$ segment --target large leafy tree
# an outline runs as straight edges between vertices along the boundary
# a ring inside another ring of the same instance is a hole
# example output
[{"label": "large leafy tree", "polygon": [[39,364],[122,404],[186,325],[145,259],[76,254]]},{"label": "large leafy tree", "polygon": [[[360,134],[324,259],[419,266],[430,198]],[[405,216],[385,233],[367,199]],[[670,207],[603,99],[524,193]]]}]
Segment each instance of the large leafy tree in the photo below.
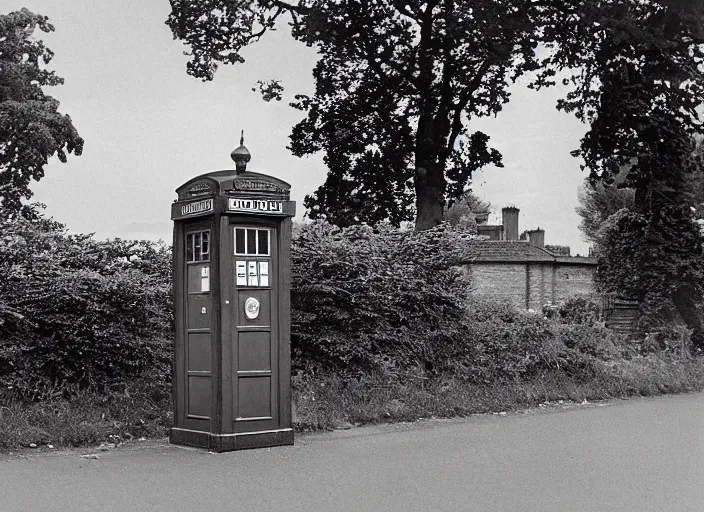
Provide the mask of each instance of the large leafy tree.
[{"label": "large leafy tree", "polygon": [[[68,153],[81,154],[84,142],[75,129],[69,116],[58,113],[59,102],[44,92],[43,87],[63,84],[63,79],[46,68],[53,58],[53,52],[33,36],[37,29],[47,33],[55,30],[46,17],[24,9],[0,17],[0,215],[11,216],[23,211],[21,199],[28,199],[33,195],[29,188],[31,180],[40,180],[44,175],[44,167],[51,156],[56,155],[64,163]],[[31,209],[24,209],[24,213],[31,213]]]},{"label": "large leafy tree", "polygon": [[[671,300],[695,334],[695,343],[704,346],[704,332],[695,311],[695,303],[702,298],[701,239],[693,221],[691,184],[702,171],[692,164],[693,138],[704,129],[698,110],[704,97],[704,31],[702,27],[704,9],[702,1],[648,0],[569,0],[563,3],[566,14],[554,24],[545,26],[545,37],[555,48],[541,77],[543,81],[558,69],[568,68],[577,71],[565,82],[575,87],[558,106],[575,114],[591,126],[574,155],[581,156],[592,181],[613,182],[615,176],[625,168],[624,186],[634,188],[634,212],[623,212],[610,222],[612,236],[602,236],[603,254],[623,255],[602,261],[614,266],[601,268],[602,284],[609,290],[625,290],[648,308]],[[627,275],[619,271],[617,265],[626,266]],[[617,240],[630,240],[625,246]]]},{"label": "large leafy tree", "polygon": [[[507,89],[513,79],[536,66],[535,51],[537,41],[534,22],[543,7],[533,0],[347,0],[343,1],[305,0],[286,2],[279,0],[171,0],[172,11],[167,21],[176,38],[184,40],[192,50],[187,72],[206,81],[212,79],[218,64],[242,62],[241,50],[273,28],[281,17],[287,15],[295,38],[319,51],[320,59],[314,70],[316,89],[312,97],[298,95],[292,104],[308,114],[293,130],[290,149],[299,156],[322,151],[329,171],[326,183],[305,200],[311,217],[323,216],[340,225],[389,219],[394,225],[414,217],[419,230],[441,223],[445,200],[459,197],[465,191],[473,171],[489,163],[501,165],[501,155],[489,146],[489,135],[469,130],[470,118],[497,114],[509,97]],[[266,99],[280,98],[282,88],[278,81],[265,81],[260,84]]]},{"label": "large leafy tree", "polygon": [[573,74],[562,82],[575,87],[558,104],[559,109],[573,113],[591,127],[573,155],[581,156],[592,181],[600,180],[611,184],[618,175],[625,175],[620,185],[636,189],[636,201],[642,206],[646,203],[655,177],[668,174],[675,160],[688,159],[691,153],[691,137],[702,132],[704,126],[697,110],[704,97],[704,70],[700,67],[704,61],[704,1],[696,0],[567,0],[562,3],[563,16],[554,18],[554,24],[545,24],[543,38],[554,51],[545,61],[536,86],[551,82],[546,79],[560,70],[571,70]]},{"label": "large leafy tree", "polygon": [[633,210],[635,191],[630,188],[620,188],[614,185],[606,185],[601,182],[592,183],[586,180],[578,192],[578,204],[576,211],[581,218],[579,229],[586,240],[592,243],[597,243],[599,231],[606,220],[621,209]]}]

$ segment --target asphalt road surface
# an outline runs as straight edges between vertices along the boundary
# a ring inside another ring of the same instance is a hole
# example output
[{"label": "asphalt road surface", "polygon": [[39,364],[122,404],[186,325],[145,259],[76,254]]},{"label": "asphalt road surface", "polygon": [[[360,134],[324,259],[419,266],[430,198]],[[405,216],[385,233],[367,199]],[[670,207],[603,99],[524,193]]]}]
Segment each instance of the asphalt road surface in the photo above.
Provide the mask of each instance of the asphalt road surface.
[{"label": "asphalt road surface", "polygon": [[[465,419],[372,427],[297,437],[295,446],[216,454],[154,442],[133,443],[105,452],[87,449],[42,453],[35,451],[0,455],[0,512],[163,511],[476,511],[560,511],[673,511],[704,512],[704,393],[669,397],[579,406],[561,406],[516,414],[477,416]],[[81,455],[99,453],[99,459],[85,459]]]}]

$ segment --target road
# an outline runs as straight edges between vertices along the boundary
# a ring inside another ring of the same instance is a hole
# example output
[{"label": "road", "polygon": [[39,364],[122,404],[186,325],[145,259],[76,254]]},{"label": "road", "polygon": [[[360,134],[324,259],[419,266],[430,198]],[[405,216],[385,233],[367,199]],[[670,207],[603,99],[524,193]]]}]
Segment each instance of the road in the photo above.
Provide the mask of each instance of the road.
[{"label": "road", "polygon": [[[0,454],[0,512],[121,511],[395,511],[529,511],[544,512],[633,511],[704,512],[704,393],[651,399],[639,399],[581,406],[557,406],[546,412],[538,410],[512,414],[476,416],[464,419],[423,421],[413,424],[385,425],[297,437],[295,446],[217,454],[155,442],[133,443],[105,452],[86,449],[46,453]],[[100,452],[100,459],[84,459],[81,455]]]}]

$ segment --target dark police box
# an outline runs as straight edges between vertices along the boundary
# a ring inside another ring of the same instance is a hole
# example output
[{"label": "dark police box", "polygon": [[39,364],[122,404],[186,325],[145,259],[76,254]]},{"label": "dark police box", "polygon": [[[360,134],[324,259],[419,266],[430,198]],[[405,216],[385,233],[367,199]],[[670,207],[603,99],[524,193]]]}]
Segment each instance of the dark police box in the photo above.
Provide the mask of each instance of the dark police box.
[{"label": "dark police box", "polygon": [[290,380],[290,261],[291,219],[295,214],[295,202],[290,201],[290,185],[273,177],[245,170],[246,162],[236,170],[221,170],[197,176],[177,189],[178,200],[172,204],[171,217],[174,222],[173,266],[174,276],[175,354],[173,369],[174,423],[169,436],[172,443],[202,447],[216,452],[293,444]]}]

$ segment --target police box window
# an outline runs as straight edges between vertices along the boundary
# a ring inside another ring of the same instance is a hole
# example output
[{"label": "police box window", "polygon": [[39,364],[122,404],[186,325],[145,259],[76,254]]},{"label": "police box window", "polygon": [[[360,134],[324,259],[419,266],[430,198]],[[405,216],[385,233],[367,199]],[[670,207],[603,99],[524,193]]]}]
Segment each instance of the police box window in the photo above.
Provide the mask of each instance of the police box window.
[{"label": "police box window", "polygon": [[186,237],[186,261],[188,262],[209,261],[209,252],[210,248],[209,239],[209,230],[201,231],[200,232],[188,233]]},{"label": "police box window", "polygon": [[235,228],[235,255],[247,255],[270,256],[270,229],[246,228]]}]

